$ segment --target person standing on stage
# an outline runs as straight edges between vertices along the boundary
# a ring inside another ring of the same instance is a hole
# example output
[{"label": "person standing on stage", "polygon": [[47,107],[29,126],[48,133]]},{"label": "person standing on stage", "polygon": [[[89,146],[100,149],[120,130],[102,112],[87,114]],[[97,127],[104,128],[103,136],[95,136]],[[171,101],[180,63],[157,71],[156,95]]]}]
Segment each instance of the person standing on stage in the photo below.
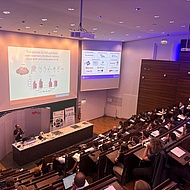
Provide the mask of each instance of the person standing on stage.
[{"label": "person standing on stage", "polygon": [[23,134],[26,132],[22,130],[18,124],[15,125],[14,136],[16,142],[22,141],[20,140],[23,138]]}]

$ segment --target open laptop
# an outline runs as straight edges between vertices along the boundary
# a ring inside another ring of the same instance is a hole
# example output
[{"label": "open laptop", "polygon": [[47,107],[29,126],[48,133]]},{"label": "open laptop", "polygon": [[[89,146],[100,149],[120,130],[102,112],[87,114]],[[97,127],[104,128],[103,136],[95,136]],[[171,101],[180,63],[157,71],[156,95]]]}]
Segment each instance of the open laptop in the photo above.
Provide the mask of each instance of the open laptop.
[{"label": "open laptop", "polygon": [[76,173],[73,174],[68,176],[62,179],[65,190],[67,190],[71,188],[72,186],[72,184],[74,180]]}]

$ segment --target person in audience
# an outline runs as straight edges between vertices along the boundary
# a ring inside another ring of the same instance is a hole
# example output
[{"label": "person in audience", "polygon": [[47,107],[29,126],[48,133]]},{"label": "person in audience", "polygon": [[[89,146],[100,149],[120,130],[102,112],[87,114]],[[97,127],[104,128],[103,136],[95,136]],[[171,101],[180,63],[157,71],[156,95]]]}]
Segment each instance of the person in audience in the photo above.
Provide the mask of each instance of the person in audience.
[{"label": "person in audience", "polygon": [[129,147],[130,148],[132,148],[138,144],[139,144],[139,137],[137,136],[131,136],[130,139],[129,143],[128,141]]},{"label": "person in audience", "polygon": [[65,170],[65,165],[66,155],[62,155],[64,156],[59,156],[55,157],[53,163],[53,167],[59,174],[59,176],[63,176],[64,175],[63,170]]},{"label": "person in audience", "polygon": [[34,178],[41,176],[41,170],[37,168],[38,169],[35,169],[33,174]]},{"label": "person in audience", "polygon": [[81,172],[77,172],[73,182],[71,190],[78,190],[82,189],[87,186],[89,185],[86,179],[85,180],[85,175]]},{"label": "person in audience", "polygon": [[167,128],[163,126],[164,127],[159,127],[158,132],[159,130],[159,135],[161,135],[169,131],[168,130]]},{"label": "person in audience", "polygon": [[70,170],[65,173],[69,174],[73,174],[74,171],[79,171],[80,155],[80,151],[79,153],[75,153],[72,157],[73,158],[75,162],[73,166]]},{"label": "person in audience", "polygon": [[[9,177],[7,177],[6,180],[6,187],[10,189],[12,187],[14,190],[15,188],[15,182],[13,177],[11,176]],[[6,189],[6,188],[5,187],[5,189]]]},{"label": "person in audience", "polygon": [[118,174],[121,176],[123,172],[124,164],[124,154],[127,149],[128,151],[128,145],[126,143],[122,143],[120,146],[120,150],[119,148],[118,153],[115,159],[116,164],[113,168],[113,172],[117,175]]},{"label": "person in audience", "polygon": [[147,164],[147,166],[139,168],[135,168],[133,171],[134,174],[137,178],[142,179],[146,181],[149,181],[151,178],[154,167],[154,162],[155,158],[159,152],[163,149],[163,144],[159,138],[151,138],[149,143],[147,144],[143,154],[142,160],[149,164]]},{"label": "person in audience", "polygon": [[142,143],[147,141],[148,140],[149,140],[150,133],[148,131],[144,130],[142,132],[142,137],[141,135],[142,139]]},{"label": "person in audience", "polygon": [[164,139],[164,147],[167,147],[175,142],[176,142],[177,138],[175,133],[174,132],[170,132]]},{"label": "person in audience", "polygon": [[23,134],[26,132],[22,130],[18,124],[17,125],[16,123],[14,132],[13,135],[14,133],[14,138],[16,142],[22,141],[20,140],[23,138]]},{"label": "person in audience", "polygon": [[185,107],[183,103],[181,102],[180,101],[178,106],[180,111],[180,114],[184,114]]},{"label": "person in audience", "polygon": [[141,180],[137,180],[135,183],[134,188],[134,190],[151,190],[151,188],[149,184],[145,181]]}]

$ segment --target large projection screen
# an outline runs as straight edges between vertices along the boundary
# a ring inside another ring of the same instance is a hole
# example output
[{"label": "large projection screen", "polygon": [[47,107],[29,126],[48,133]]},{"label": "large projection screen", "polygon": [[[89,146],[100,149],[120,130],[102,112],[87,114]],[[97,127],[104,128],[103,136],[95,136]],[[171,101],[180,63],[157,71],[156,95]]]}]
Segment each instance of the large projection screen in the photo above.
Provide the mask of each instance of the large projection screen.
[{"label": "large projection screen", "polygon": [[0,106],[0,112],[10,110],[33,106],[50,103],[77,98],[78,72],[78,41],[69,39],[59,38],[46,36],[23,34],[0,31],[1,36],[0,43],[1,50],[0,55],[0,69],[2,74],[0,76],[1,93]]},{"label": "large projection screen", "polygon": [[83,41],[82,44],[82,50],[81,71],[81,91],[101,90],[119,88],[120,77],[121,57],[122,47],[122,43],[120,42],[95,41],[94,41]]}]

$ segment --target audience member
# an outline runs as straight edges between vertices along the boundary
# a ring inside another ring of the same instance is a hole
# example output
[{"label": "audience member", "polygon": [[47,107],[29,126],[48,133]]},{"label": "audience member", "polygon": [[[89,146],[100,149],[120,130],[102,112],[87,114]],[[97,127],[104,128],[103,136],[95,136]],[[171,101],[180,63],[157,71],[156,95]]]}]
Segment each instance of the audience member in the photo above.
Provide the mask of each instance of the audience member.
[{"label": "audience member", "polygon": [[41,170],[39,169],[35,169],[33,174],[34,178],[41,176]]},{"label": "audience member", "polygon": [[175,133],[173,132],[171,132],[165,137],[164,142],[164,147],[167,147],[175,142],[176,142],[177,138]]},{"label": "audience member", "polygon": [[77,172],[72,185],[72,189],[70,190],[78,190],[82,189],[87,186],[89,185],[86,179],[85,180],[85,175],[81,172]]},{"label": "audience member", "polygon": [[13,177],[11,176],[12,177],[7,177],[6,180],[6,187],[10,189],[12,187],[14,190],[15,188],[15,182]]},{"label": "audience member", "polygon": [[148,179],[148,182],[151,178],[154,167],[154,160],[158,153],[163,149],[163,145],[160,139],[158,138],[151,138],[149,143],[146,146],[145,151],[144,151],[142,160],[146,162],[148,162],[147,166],[139,168],[135,168],[133,171],[134,174],[137,178],[142,179],[147,181]]},{"label": "audience member", "polygon": [[66,155],[62,155],[64,156],[59,156],[55,157],[55,158],[53,162],[53,167],[59,174],[59,176],[63,176],[64,175],[63,170],[65,170],[65,165]]},{"label": "audience member", "polygon": [[135,183],[134,190],[151,190],[151,188],[149,184],[145,181],[141,180],[137,180]]},{"label": "audience member", "polygon": [[120,146],[120,150],[119,148],[118,153],[115,159],[116,164],[113,168],[113,170],[116,175],[119,174],[121,176],[123,172],[124,164],[124,153],[127,149],[128,151],[128,145],[126,143],[122,143]]},{"label": "audience member", "polygon": [[25,185],[21,185],[16,189],[19,190],[28,190],[28,189]]}]

